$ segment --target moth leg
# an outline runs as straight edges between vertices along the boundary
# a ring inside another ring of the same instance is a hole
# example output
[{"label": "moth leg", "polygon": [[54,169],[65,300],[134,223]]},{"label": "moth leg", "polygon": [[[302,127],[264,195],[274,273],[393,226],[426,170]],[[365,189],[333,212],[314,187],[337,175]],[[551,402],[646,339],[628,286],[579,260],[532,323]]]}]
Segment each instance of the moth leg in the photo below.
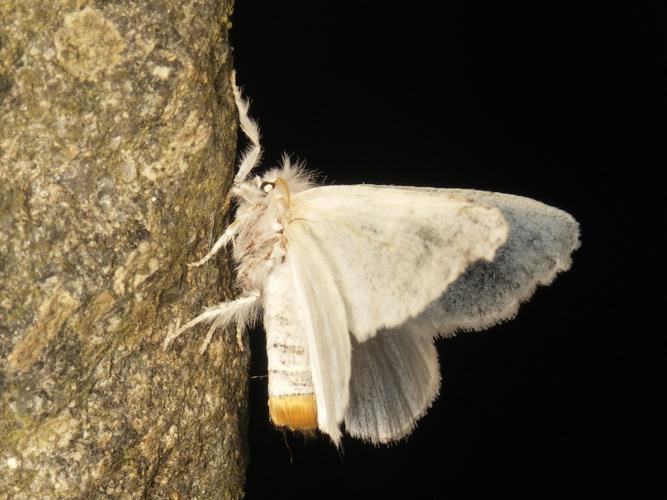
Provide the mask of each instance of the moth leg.
[{"label": "moth leg", "polygon": [[244,328],[239,324],[237,322],[236,329],[236,338],[238,346],[241,352],[245,352],[243,341]]},{"label": "moth leg", "polygon": [[233,238],[236,233],[238,229],[239,224],[238,219],[232,223],[226,229],[206,255],[198,261],[191,263],[186,264],[190,267],[196,267],[200,266],[208,261],[212,257],[225,245]]},{"label": "moth leg", "polygon": [[208,308],[204,312],[176,330],[168,333],[163,343],[163,349],[167,349],[172,342],[185,331],[193,327],[202,322],[214,321],[210,327],[200,351],[202,354],[206,349],[216,328],[223,328],[234,322],[243,329],[255,319],[260,296],[257,291],[254,294],[242,297],[232,301],[224,302]]},{"label": "moth leg", "polygon": [[261,158],[262,150],[260,143],[260,136],[258,124],[248,116],[249,101],[243,98],[240,90],[236,83],[235,71],[233,71],[231,77],[232,87],[236,105],[238,110],[240,127],[251,142],[251,144],[245,151],[242,156],[238,171],[234,180],[234,184],[237,185],[244,181],[249,174],[258,164]]},{"label": "moth leg", "polygon": [[199,350],[200,355],[205,353],[212,339],[213,333],[226,322],[224,316],[220,316],[214,320],[208,330],[205,338]]}]

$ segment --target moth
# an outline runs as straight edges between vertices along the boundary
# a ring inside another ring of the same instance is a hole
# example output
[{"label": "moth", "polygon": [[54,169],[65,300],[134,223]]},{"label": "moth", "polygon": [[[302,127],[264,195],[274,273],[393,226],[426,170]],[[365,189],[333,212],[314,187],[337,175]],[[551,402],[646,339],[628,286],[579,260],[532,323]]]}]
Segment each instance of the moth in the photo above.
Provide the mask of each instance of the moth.
[{"label": "moth", "polygon": [[569,213],[521,196],[472,190],[365,185],[315,185],[309,172],[284,157],[281,166],[250,178],[262,155],[258,125],[248,116],[249,103],[231,78],[241,128],[251,143],[242,156],[229,194],[237,206],[234,219],[204,258],[191,265],[204,265],[221,247],[232,244],[239,298],[213,306],[166,337],[165,347],[183,332],[204,321],[211,324],[202,346],[204,352],[215,330],[236,324],[239,333],[262,315],[266,334],[269,378],[268,383],[270,417],[275,425],[301,431],[318,429],[339,445],[343,427],[348,434],[376,444],[394,442],[409,434],[440,392],[440,371],[434,339],[461,331],[482,330],[516,315],[519,305],[533,294],[537,286],[550,284],[556,274],[571,267],[571,254],[579,245],[579,225]]}]

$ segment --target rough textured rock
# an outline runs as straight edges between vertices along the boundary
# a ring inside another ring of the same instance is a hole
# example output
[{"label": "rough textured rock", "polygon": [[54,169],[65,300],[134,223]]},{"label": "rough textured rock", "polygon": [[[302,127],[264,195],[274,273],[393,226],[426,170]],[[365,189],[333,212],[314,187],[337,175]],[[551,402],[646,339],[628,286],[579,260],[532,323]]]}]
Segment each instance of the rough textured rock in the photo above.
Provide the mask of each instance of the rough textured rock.
[{"label": "rough textured rock", "polygon": [[201,329],[181,338],[165,353],[160,346],[168,328],[197,314],[202,308],[231,295],[229,266],[224,253],[216,264],[188,271],[185,263],[203,255],[226,221],[219,215],[231,177],[235,151],[236,117],[229,81],[231,58],[227,34],[232,0],[152,0],[143,2],[68,0],[0,0],[0,498],[236,498],[242,495],[245,461],[247,353],[240,350],[233,335],[218,335],[204,356],[196,355]]}]

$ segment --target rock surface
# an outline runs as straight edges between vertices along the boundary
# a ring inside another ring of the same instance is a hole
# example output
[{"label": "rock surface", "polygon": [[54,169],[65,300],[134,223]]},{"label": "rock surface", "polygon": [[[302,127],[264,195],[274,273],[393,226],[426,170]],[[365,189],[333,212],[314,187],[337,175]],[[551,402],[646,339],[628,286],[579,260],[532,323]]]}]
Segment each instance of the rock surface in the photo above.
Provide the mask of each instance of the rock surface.
[{"label": "rock surface", "polygon": [[205,355],[196,355],[203,331],[198,329],[178,339],[169,351],[163,352],[160,344],[169,329],[199,313],[203,307],[231,296],[231,270],[223,251],[217,263],[189,271],[185,264],[203,255],[227,221],[220,211],[232,177],[236,143],[236,115],[229,80],[232,61],[227,37],[232,0],[154,0],[143,2],[105,2],[81,0],[0,0],[0,498],[241,498],[246,457],[245,440],[248,353],[237,346],[235,336],[218,334]]}]

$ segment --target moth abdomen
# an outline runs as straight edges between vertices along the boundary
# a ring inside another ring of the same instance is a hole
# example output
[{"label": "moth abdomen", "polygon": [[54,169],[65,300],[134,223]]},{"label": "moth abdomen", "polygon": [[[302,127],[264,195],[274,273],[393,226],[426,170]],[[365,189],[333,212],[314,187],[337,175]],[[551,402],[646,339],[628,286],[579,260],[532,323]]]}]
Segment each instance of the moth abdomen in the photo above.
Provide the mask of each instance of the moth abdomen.
[{"label": "moth abdomen", "polygon": [[278,266],[267,281],[267,289],[271,292],[265,296],[264,313],[267,346],[269,409],[271,421],[277,426],[285,427],[293,431],[312,431],[318,428],[317,406],[308,349],[303,327],[299,319],[292,291],[289,287],[289,276],[286,266]]}]

